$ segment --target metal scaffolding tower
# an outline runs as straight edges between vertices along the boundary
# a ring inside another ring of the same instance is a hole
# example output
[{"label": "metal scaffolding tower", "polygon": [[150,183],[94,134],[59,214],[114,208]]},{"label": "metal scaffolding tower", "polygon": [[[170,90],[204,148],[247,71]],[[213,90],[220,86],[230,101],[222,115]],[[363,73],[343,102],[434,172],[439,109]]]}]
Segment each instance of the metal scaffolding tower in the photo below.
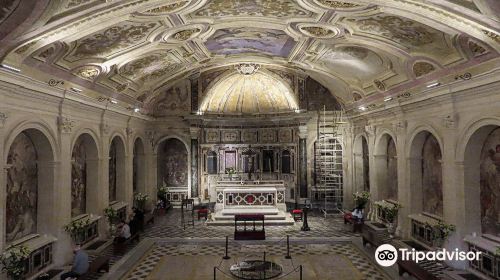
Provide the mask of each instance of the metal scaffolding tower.
[{"label": "metal scaffolding tower", "polygon": [[321,209],[326,218],[328,214],[340,214],[343,204],[343,154],[341,125],[345,123],[343,119],[342,111],[328,111],[324,108],[322,112],[318,113],[317,140],[315,144],[315,177],[316,184],[312,191],[311,197],[315,206]]}]

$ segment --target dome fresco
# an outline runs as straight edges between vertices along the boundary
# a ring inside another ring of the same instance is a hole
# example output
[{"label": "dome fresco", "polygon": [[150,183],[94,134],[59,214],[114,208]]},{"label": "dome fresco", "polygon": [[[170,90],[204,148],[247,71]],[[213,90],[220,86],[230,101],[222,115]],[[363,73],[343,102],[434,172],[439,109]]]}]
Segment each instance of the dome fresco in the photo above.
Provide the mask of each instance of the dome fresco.
[{"label": "dome fresco", "polygon": [[215,83],[208,91],[201,104],[200,111],[207,113],[252,114],[262,114],[286,112],[291,112],[298,109],[297,99],[291,91],[289,86],[282,81],[267,74],[259,72],[249,75],[235,73],[223,78]]}]

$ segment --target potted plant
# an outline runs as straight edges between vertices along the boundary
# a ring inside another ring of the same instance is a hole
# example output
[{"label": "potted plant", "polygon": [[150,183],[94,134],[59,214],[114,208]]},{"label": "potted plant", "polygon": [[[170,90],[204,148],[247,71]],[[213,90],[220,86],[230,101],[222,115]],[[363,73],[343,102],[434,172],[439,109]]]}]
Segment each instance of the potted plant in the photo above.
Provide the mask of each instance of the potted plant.
[{"label": "potted plant", "polygon": [[162,198],[166,200],[166,196],[168,189],[166,186],[162,186],[158,189],[157,196],[160,198]]},{"label": "potted plant", "polygon": [[12,279],[21,279],[23,274],[25,273],[25,266],[28,259],[31,253],[29,249],[23,245],[13,246],[9,247],[4,251],[0,257],[0,261],[2,265],[2,271],[6,272],[8,277]]},{"label": "potted plant", "polygon": [[366,191],[361,191],[363,192],[357,192],[353,194],[354,201],[357,208],[359,208],[364,209],[367,203],[369,202],[370,198],[370,193]]},{"label": "potted plant", "polygon": [[149,196],[147,194],[137,193],[134,198],[134,199],[136,202],[137,208],[142,211],[144,211],[145,210],[145,206],[146,202],[149,198]]},{"label": "potted plant", "polygon": [[384,200],[381,202],[383,202],[380,206],[386,221],[388,224],[388,231],[391,235],[391,238],[394,233],[395,231],[395,224],[396,222],[399,209],[402,207],[401,204],[397,203],[388,202]]},{"label": "potted plant", "polygon": [[229,179],[232,180],[233,173],[234,175],[235,173],[235,169],[232,167],[227,168],[225,170],[225,174],[228,174],[229,175]]},{"label": "potted plant", "polygon": [[73,240],[76,244],[85,242],[85,232],[86,228],[90,223],[90,221],[87,217],[86,219],[72,220],[68,225],[64,226],[64,230],[69,234],[70,234]]},{"label": "potted plant", "polygon": [[111,237],[115,231],[115,223],[117,222],[118,214],[117,210],[116,210],[111,206],[104,209],[104,213],[108,221],[110,233]]},{"label": "potted plant", "polygon": [[442,247],[444,243],[448,238],[456,229],[455,225],[449,224],[444,223],[443,221],[439,221],[436,225],[432,226],[432,234],[433,244],[434,244],[438,247]]}]

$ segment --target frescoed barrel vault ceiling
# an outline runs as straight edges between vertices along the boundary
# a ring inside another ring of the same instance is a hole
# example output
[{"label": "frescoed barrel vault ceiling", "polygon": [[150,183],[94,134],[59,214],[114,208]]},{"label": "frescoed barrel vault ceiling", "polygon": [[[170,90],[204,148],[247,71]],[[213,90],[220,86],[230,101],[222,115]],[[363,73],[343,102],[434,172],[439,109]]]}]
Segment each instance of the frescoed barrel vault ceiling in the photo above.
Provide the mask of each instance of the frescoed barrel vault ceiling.
[{"label": "frescoed barrel vault ceiling", "polygon": [[[214,88],[210,81],[221,83],[216,75],[223,75],[247,90],[242,84],[253,79],[235,77],[227,69],[237,74],[235,65],[250,63],[258,65],[259,82],[276,78],[268,73],[279,71],[285,89],[298,88],[300,79],[288,77],[312,78],[322,84],[346,108],[377,104],[389,99],[416,94],[427,85],[437,81],[443,84],[460,82],[465,73],[477,77],[499,66],[500,36],[500,2],[496,0],[352,0],[341,1],[325,0],[59,0],[22,1],[7,0],[0,13],[0,54],[3,64],[21,69],[24,74],[43,81],[56,80],[65,81],[64,86],[82,89],[77,93],[101,100],[116,99],[119,105],[131,108],[144,108],[143,113],[153,115],[159,105],[155,103],[169,96],[177,98],[173,111],[183,112],[197,109],[185,102],[191,92],[199,90],[200,97],[221,95],[213,92],[205,94],[204,89]],[[224,98],[218,100],[200,100],[195,103],[220,113]],[[289,110],[298,105],[279,95]],[[31,15],[25,5],[34,6],[39,7]],[[238,112],[248,108],[230,106]],[[173,90],[174,85],[180,85],[183,90]],[[233,85],[223,84],[229,89]]]}]

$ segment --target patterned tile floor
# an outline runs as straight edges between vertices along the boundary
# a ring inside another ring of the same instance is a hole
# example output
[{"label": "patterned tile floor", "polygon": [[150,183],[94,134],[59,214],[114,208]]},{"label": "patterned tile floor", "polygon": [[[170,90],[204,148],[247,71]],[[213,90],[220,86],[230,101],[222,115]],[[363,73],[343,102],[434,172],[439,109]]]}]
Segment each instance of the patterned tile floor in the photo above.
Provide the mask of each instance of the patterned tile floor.
[{"label": "patterned tile floor", "polygon": [[[195,245],[186,245],[164,242],[156,245],[144,256],[139,264],[127,275],[125,279],[130,280],[145,280],[164,256],[213,256],[222,260],[225,248],[223,244],[218,245],[204,244],[200,240],[201,244]],[[329,255],[341,255],[346,257],[363,276],[363,279],[376,280],[388,279],[386,275],[381,272],[356,246],[349,242],[344,243],[338,243],[322,244],[316,243],[295,245],[291,245],[290,252],[292,256],[292,260],[282,260],[285,262],[293,262],[293,258],[298,256]],[[231,242],[230,252],[238,252],[237,257],[233,256],[231,262],[236,263],[242,260],[240,255],[248,255],[253,257],[263,255],[264,250],[267,255],[286,256],[286,247],[282,244],[260,245],[239,245]],[[296,263],[292,266],[297,266],[300,264]]]},{"label": "patterned tile floor", "polygon": [[[232,236],[235,229],[231,226],[206,226],[205,222],[195,219],[194,226],[186,224],[185,229],[181,223],[181,211],[178,209],[171,209],[165,216],[157,218],[155,224],[146,230],[145,237],[164,238],[182,238],[186,237],[195,238],[223,238],[226,236]],[[352,233],[352,228],[344,225],[342,217],[336,217],[330,216],[325,220],[323,216],[316,213],[311,213],[309,217],[308,222],[311,231],[301,231],[302,222],[298,222],[291,226],[266,226],[266,237],[282,237],[288,235],[295,237],[353,237],[361,235]]]},{"label": "patterned tile floor", "polygon": [[[150,238],[156,242],[150,250],[141,252],[138,261],[131,265],[126,279],[145,279],[159,261],[162,256],[214,256],[221,257],[224,253],[224,246],[222,241],[227,235],[232,239],[234,228],[230,226],[207,226],[204,221],[194,220],[194,226],[186,224],[185,229],[181,223],[181,209],[170,209],[165,216],[156,217],[155,224],[146,226],[145,232],[141,235],[141,239]],[[364,275],[365,279],[386,279],[386,277],[366,254],[371,255],[374,248],[360,249],[366,252],[361,254],[359,247],[348,242],[318,245],[312,238],[327,238],[349,240],[359,239],[360,235],[352,233],[350,225],[344,225],[341,217],[330,216],[326,219],[318,213],[312,212],[309,217],[309,224],[311,231],[301,231],[302,221],[292,226],[266,226],[266,235],[268,239],[275,240],[281,239],[279,243],[254,246],[263,246],[268,255],[286,255],[283,237],[289,235],[293,241],[291,248],[291,255],[302,256],[324,254],[337,254],[346,256],[357,269]],[[126,250],[127,255],[124,259],[124,254],[115,254],[111,245],[101,253],[110,257],[110,266],[117,264],[112,270],[124,263],[117,265],[122,259],[126,260],[128,255],[136,254],[138,250],[134,250],[138,243],[131,243]],[[426,269],[440,277],[446,268],[438,267],[434,264],[425,264]],[[108,274],[96,273],[85,279],[111,279]],[[242,250],[241,245],[236,245],[231,242],[230,251],[238,252]],[[395,270],[389,273],[395,277],[397,273]],[[184,241],[174,242],[176,238]]]}]

